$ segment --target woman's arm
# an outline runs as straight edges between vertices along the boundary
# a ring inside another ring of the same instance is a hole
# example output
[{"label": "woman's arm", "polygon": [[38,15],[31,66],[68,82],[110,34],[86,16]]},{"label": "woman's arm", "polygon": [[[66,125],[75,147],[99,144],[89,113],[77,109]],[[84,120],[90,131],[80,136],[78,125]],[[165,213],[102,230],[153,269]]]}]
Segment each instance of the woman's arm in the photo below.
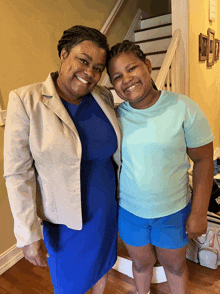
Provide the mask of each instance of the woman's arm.
[{"label": "woman's arm", "polygon": [[16,92],[12,91],[9,96],[9,101],[7,110],[7,114],[5,130],[4,147],[4,177],[6,181],[6,186],[9,200],[14,220],[14,230],[17,241],[17,246],[22,247],[42,239],[42,234],[36,211],[36,204],[35,200],[36,196],[36,178],[34,164],[29,144],[30,125],[30,121],[23,102]]},{"label": "woman's arm", "polygon": [[188,234],[189,239],[198,237],[205,233],[207,229],[207,213],[211,194],[213,181],[214,172],[213,157],[213,142],[208,144],[197,148],[188,148],[187,152],[190,158],[194,162],[193,171],[193,191],[192,206],[192,210],[190,214],[186,223],[186,230]]}]

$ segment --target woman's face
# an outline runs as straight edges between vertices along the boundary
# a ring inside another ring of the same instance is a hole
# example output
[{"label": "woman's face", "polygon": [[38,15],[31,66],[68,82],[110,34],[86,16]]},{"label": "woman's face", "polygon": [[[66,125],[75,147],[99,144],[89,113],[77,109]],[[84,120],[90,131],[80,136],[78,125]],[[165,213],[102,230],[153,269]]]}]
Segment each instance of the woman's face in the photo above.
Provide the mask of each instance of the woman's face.
[{"label": "woman's face", "polygon": [[152,95],[154,95],[154,91],[151,82],[151,78],[150,74],[152,69],[150,61],[148,59],[144,62],[139,59],[134,53],[130,52],[126,52],[112,58],[109,65],[109,72],[112,83],[119,97],[124,100],[129,102],[132,107],[137,108],[142,108],[143,100],[148,99]]},{"label": "woman's face", "polygon": [[61,52],[61,67],[57,81],[57,91],[60,96],[70,102],[80,102],[82,97],[92,91],[100,79],[103,71],[105,67],[106,57],[106,52],[104,49],[100,48],[94,43],[91,41],[84,41],[79,44],[71,49],[69,56],[64,48]]}]

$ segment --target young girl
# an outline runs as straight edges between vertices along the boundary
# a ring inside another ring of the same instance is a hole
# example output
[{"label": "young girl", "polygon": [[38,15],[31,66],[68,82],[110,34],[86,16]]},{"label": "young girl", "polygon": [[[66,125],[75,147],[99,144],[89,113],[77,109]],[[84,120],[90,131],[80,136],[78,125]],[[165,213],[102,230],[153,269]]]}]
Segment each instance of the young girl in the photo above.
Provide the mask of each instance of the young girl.
[{"label": "young girl", "polygon": [[[186,250],[188,239],[199,237],[206,232],[207,224],[207,211],[212,187],[213,175],[213,136],[206,118],[198,104],[186,96],[171,92],[154,90],[151,81],[151,64],[138,45],[128,41],[114,45],[111,49],[108,64],[108,72],[112,83],[119,97],[125,101],[116,110],[119,124],[123,136],[122,145],[122,165],[120,181],[119,208],[119,233],[133,261],[133,273],[138,293],[143,294],[149,293],[153,267],[157,258],[164,268],[171,292],[181,294],[187,293],[187,283],[188,279],[186,263]],[[193,195],[192,200],[188,182],[188,174],[189,164],[188,155],[194,163]]]}]

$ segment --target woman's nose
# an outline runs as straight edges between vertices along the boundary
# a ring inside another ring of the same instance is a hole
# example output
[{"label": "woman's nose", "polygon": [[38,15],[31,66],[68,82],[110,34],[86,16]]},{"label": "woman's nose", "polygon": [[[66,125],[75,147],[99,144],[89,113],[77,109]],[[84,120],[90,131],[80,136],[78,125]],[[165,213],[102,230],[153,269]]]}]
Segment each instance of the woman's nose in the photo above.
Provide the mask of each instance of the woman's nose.
[{"label": "woman's nose", "polygon": [[94,69],[93,68],[88,66],[87,68],[86,66],[86,69],[84,71],[85,74],[90,77],[94,77]]}]

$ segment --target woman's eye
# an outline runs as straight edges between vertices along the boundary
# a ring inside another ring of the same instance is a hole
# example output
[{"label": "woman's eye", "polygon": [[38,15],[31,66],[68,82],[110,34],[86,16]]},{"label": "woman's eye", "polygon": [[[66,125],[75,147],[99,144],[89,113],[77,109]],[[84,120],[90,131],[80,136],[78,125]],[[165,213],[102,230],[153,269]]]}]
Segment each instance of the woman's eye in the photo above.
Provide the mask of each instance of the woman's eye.
[{"label": "woman's eye", "polygon": [[100,73],[102,73],[102,69],[98,68],[95,68],[96,71]]},{"label": "woman's eye", "polygon": [[84,65],[88,65],[88,62],[84,59],[80,59],[81,63],[86,64]]}]

